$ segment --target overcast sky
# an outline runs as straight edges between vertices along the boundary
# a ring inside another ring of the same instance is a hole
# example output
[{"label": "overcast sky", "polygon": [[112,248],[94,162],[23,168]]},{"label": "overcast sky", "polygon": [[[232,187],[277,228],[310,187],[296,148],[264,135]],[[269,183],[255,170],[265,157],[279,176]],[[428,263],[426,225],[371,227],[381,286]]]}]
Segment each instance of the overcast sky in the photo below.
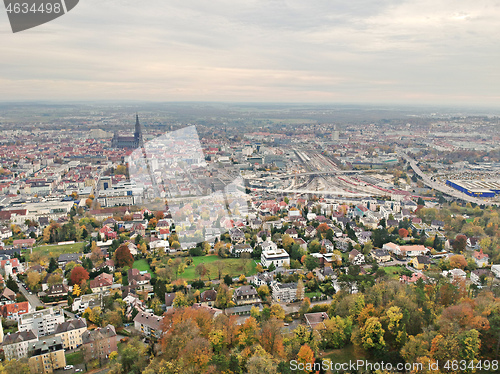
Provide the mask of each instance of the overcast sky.
[{"label": "overcast sky", "polygon": [[110,100],[291,102],[457,104],[500,106],[500,2],[496,0],[351,0],[147,0],[82,0],[71,12],[47,24],[16,34],[12,33],[4,10],[0,9],[0,100]]}]

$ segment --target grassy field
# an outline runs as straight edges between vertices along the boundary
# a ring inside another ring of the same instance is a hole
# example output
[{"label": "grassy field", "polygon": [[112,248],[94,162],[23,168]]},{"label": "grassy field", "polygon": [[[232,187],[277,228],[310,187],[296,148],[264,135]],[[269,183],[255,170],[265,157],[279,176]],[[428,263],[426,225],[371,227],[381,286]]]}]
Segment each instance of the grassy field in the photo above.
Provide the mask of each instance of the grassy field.
[{"label": "grassy field", "polygon": [[83,363],[84,358],[83,356],[83,352],[81,351],[75,351],[77,352],[67,353],[66,356],[66,364],[69,365],[75,365]]},{"label": "grassy field", "polygon": [[152,277],[156,277],[155,276],[154,272],[153,274],[148,263],[145,259],[141,259],[134,262],[132,267],[139,270],[140,271],[146,271],[151,274]]},{"label": "grassy field", "polygon": [[380,267],[385,270],[386,273],[390,278],[399,279],[399,276],[402,270],[404,270],[404,267],[396,266],[390,266],[386,267]]},{"label": "grassy field", "polygon": [[313,292],[307,292],[306,291],[305,296],[309,298],[315,297],[319,297],[323,294],[321,292],[317,291]]},{"label": "grassy field", "polygon": [[[78,242],[73,244],[57,245],[58,244],[52,245],[44,245],[33,248],[32,252],[40,253],[42,257],[48,257],[46,258],[55,257],[59,257],[59,255],[66,253],[83,253],[83,248],[85,244],[84,242]],[[25,255],[29,256],[31,251],[27,250]]]},{"label": "grassy field", "polygon": [[[230,258],[222,259],[217,256],[202,256],[198,257],[193,257],[193,264],[186,268],[183,274],[178,277],[184,279],[187,281],[192,281],[198,279],[198,275],[195,273],[195,269],[198,264],[204,263],[210,272],[210,279],[218,279],[218,270],[214,262],[218,260],[222,261],[224,264],[224,268],[222,272],[223,276],[228,274],[232,277],[236,277],[242,274],[248,276],[256,274],[256,264],[254,260],[249,260],[249,262],[246,269],[243,269],[242,260],[237,258]],[[203,279],[207,281],[207,276]]]},{"label": "grassy field", "polygon": [[322,356],[322,358],[329,358],[332,362],[337,363],[345,363],[350,361],[363,360],[367,358],[366,352],[362,349],[358,348],[351,344],[341,349],[336,349],[326,352]]}]

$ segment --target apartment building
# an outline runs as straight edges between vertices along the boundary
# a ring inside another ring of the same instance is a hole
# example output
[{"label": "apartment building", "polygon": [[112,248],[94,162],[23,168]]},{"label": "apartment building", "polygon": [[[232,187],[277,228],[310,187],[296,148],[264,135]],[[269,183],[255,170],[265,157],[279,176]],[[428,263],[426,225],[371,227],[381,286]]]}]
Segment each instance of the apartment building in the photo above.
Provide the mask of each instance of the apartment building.
[{"label": "apartment building", "polygon": [[82,345],[82,335],[87,329],[86,319],[77,318],[79,319],[73,319],[57,325],[55,332],[55,336],[61,337],[63,344],[63,349],[75,349],[81,345]]},{"label": "apartment building", "polygon": [[51,338],[31,343],[29,349],[29,365],[32,373],[51,373],[55,370],[63,368],[66,366],[66,360],[62,341],[61,337],[51,337]]},{"label": "apartment building", "polygon": [[18,331],[27,331],[31,330],[39,337],[54,334],[58,325],[64,322],[64,312],[59,308],[49,308],[20,315],[18,323]]},{"label": "apartment building", "polygon": [[4,351],[5,357],[7,360],[16,359],[20,359],[28,356],[28,349],[29,345],[37,341],[38,341],[38,337],[31,331],[23,331],[5,335],[4,340],[2,344],[2,348]]}]

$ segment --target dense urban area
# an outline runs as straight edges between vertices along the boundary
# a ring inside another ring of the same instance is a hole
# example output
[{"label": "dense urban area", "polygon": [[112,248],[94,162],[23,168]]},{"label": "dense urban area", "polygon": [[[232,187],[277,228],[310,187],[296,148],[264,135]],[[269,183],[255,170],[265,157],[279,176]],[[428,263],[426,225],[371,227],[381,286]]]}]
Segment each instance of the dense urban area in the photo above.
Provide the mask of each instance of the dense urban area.
[{"label": "dense urban area", "polygon": [[[453,111],[399,108],[197,104],[91,105],[31,104],[0,104],[0,373],[239,373],[462,373],[498,372],[500,334],[500,116],[464,113]],[[358,361],[357,367],[334,365]],[[390,363],[391,367],[378,367],[380,362]]]}]

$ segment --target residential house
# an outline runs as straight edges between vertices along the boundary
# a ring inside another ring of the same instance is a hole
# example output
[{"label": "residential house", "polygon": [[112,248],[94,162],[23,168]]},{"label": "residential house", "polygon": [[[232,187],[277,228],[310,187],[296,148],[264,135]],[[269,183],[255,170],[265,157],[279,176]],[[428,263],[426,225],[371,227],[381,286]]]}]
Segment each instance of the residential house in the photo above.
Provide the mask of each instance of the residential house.
[{"label": "residential house", "polygon": [[66,254],[61,254],[58,258],[58,264],[61,269],[64,265],[65,265],[70,262],[78,262],[80,258],[81,257],[85,254],[81,253],[64,253]]},{"label": "residential house", "polygon": [[66,365],[66,358],[61,337],[50,337],[50,338],[32,343],[29,347],[29,360],[28,362],[32,373],[51,373],[55,370],[64,368]]},{"label": "residential house", "polygon": [[28,349],[29,345],[34,343],[34,342],[38,341],[38,337],[31,331],[23,331],[12,333],[5,335],[3,340],[2,347],[6,359],[9,360],[15,359],[18,360],[25,357],[28,357]]},{"label": "residential house", "polygon": [[243,231],[238,228],[231,228],[229,231],[229,233],[232,243],[237,244],[246,242],[245,241],[245,236]]},{"label": "residential house", "polygon": [[250,253],[250,255],[253,251],[253,249],[249,244],[245,243],[246,244],[238,244],[234,245],[232,249],[232,253],[234,257],[240,257],[242,253]]},{"label": "residential house", "polygon": [[481,248],[479,252],[475,251],[473,254],[473,257],[475,262],[478,267],[484,267],[488,265],[489,263],[489,255],[485,254],[484,254],[482,249]]},{"label": "residential house", "polygon": [[93,293],[104,292],[108,291],[110,290],[112,285],[113,285],[113,274],[102,273],[88,283],[90,283],[90,287]]},{"label": "residential house", "polygon": [[300,238],[298,238],[294,239],[294,240],[297,245],[299,245],[300,248],[304,250],[307,250],[307,243],[304,239]]},{"label": "residential house", "polygon": [[24,301],[26,302],[13,303],[5,304],[0,306],[0,315],[4,318],[9,319],[18,320],[21,315],[26,314],[30,312],[30,305],[28,301]]},{"label": "residential house", "polygon": [[139,286],[149,284],[149,283],[151,279],[151,274],[150,274],[146,271],[140,271],[137,269],[129,269],[128,272],[128,280],[130,285],[133,286]]},{"label": "residential house", "polygon": [[377,261],[377,263],[382,263],[391,261],[391,257],[389,251],[388,251],[384,249],[373,249],[370,251],[370,255],[371,255],[373,259]]},{"label": "residential house", "polygon": [[73,319],[57,325],[54,335],[61,337],[63,344],[63,348],[72,350],[78,348],[82,343],[82,335],[87,329],[87,325],[86,320],[81,318]]},{"label": "residential house", "polygon": [[98,328],[91,331],[88,330],[84,332],[81,337],[82,343],[82,350],[84,353],[84,358],[88,361],[95,359],[99,359],[101,360],[109,358],[110,352],[117,352],[117,335],[114,327],[108,324],[108,325],[102,328]]},{"label": "residential house", "polygon": [[33,247],[36,242],[36,240],[32,238],[28,238],[30,239],[18,239],[14,240],[12,244],[14,248],[21,249],[33,248]]},{"label": "residential house", "polygon": [[134,319],[134,326],[136,331],[147,337],[161,338],[162,332],[162,324],[163,318],[150,313],[143,312],[139,312]]},{"label": "residential house", "polygon": [[49,287],[45,292],[46,296],[51,297],[62,297],[67,295],[69,291],[69,287],[67,285],[63,284],[54,284]]},{"label": "residential house", "polygon": [[364,264],[365,260],[364,256],[362,253],[355,249],[354,249],[350,252],[349,253],[349,261],[354,265],[360,265]]},{"label": "residential house", "polygon": [[320,241],[321,248],[326,248],[324,249],[328,252],[333,252],[334,248],[334,246],[332,242],[328,239],[325,238]]},{"label": "residential house", "polygon": [[173,293],[165,293],[165,303],[166,309],[167,311],[172,308],[173,308],[173,302],[176,296],[175,292],[171,292]]},{"label": "residential house", "polygon": [[[471,271],[470,278],[470,279],[473,284],[474,284],[479,287],[483,287],[486,283],[486,278],[491,274],[490,270],[486,269],[478,269]],[[485,279],[483,283],[482,279]]]},{"label": "residential house", "polygon": [[308,237],[315,237],[317,232],[316,228],[315,228],[312,226],[307,226],[305,229],[305,236]]},{"label": "residential house", "polygon": [[409,284],[413,284],[419,280],[420,279],[424,280],[424,281],[428,278],[422,273],[418,272],[414,272],[411,276],[403,275],[400,278],[400,282],[402,283]]},{"label": "residential house", "polygon": [[491,270],[495,276],[495,277],[500,278],[500,265],[496,264],[491,266]]},{"label": "residential house", "polygon": [[15,303],[16,297],[16,293],[8,288],[6,286],[0,295],[0,305],[10,304]]},{"label": "residential house", "polygon": [[97,306],[102,306],[102,295],[98,294],[89,294],[87,295],[83,295],[79,297],[74,299],[72,306],[72,312],[75,313],[82,313],[88,308],[92,309],[93,308]]},{"label": "residential house", "polygon": [[427,270],[429,269],[431,265],[431,261],[429,257],[427,256],[415,256],[411,261],[412,266],[416,269],[419,270]]},{"label": "residential house", "polygon": [[461,269],[453,269],[451,270],[445,270],[441,273],[443,276],[448,278],[452,280],[461,279],[465,280],[466,278],[466,272]]},{"label": "residential house", "polygon": [[216,289],[210,289],[212,290],[207,290],[203,291],[200,295],[200,304],[211,307],[213,307],[215,304],[216,299],[217,295],[217,291],[214,290]]},{"label": "residential house", "polygon": [[233,301],[238,305],[252,304],[261,302],[260,298],[255,288],[250,285],[245,285],[247,286],[242,286],[236,289],[233,294]]}]

